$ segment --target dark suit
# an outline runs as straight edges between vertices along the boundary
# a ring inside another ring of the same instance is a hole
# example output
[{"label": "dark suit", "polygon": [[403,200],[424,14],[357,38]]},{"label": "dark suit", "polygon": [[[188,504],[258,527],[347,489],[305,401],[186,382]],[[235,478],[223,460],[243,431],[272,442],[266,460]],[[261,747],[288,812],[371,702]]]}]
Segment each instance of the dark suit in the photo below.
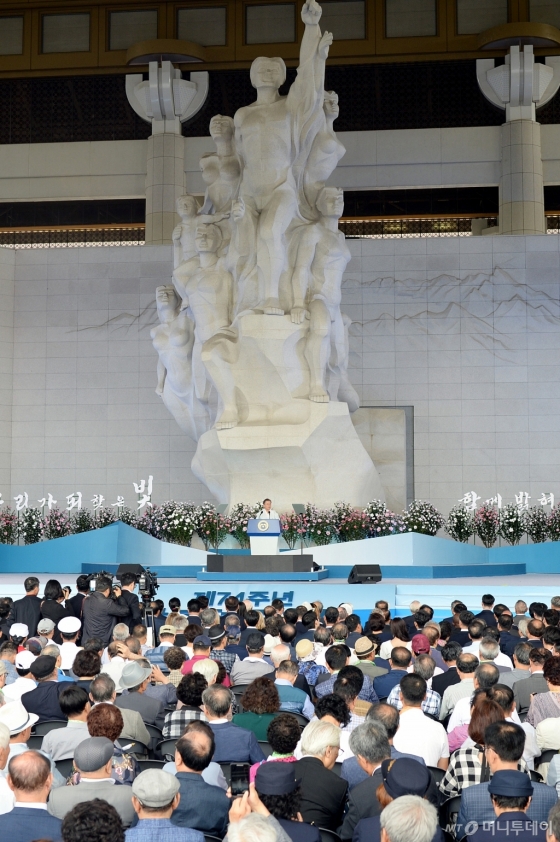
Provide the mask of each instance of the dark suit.
[{"label": "dark suit", "polygon": [[380,766],[372,775],[353,788],[350,793],[349,798],[348,810],[345,816],[342,826],[338,832],[343,840],[352,839],[354,829],[361,819],[380,815],[381,811],[381,807],[376,796],[376,790],[383,780]]},{"label": "dark suit", "polygon": [[432,689],[436,692],[443,698],[443,695],[447,687],[451,686],[460,682],[460,678],[457,672],[457,668],[455,666],[449,667],[448,671],[440,675],[434,676],[432,679]]},{"label": "dark suit", "polygon": [[82,608],[82,604],[84,599],[87,594],[80,592],[79,592],[65,602],[71,606],[75,616],[81,619]]},{"label": "dark suit", "polygon": [[29,637],[35,636],[37,631],[37,625],[41,616],[41,599],[36,596],[26,596],[21,599],[14,601],[8,616],[8,625],[10,626],[15,623],[22,623],[28,626],[29,633]]},{"label": "dark suit", "polygon": [[236,644],[228,644],[225,649],[226,652],[234,654],[238,656],[240,660],[244,660],[248,655],[247,649],[243,646]]},{"label": "dark suit", "polygon": [[[486,822],[494,822],[496,817],[488,791],[489,782],[485,782],[462,789],[461,804],[456,829],[456,838],[461,839],[464,834],[463,828],[470,822],[477,822],[480,827]],[[556,788],[532,781],[533,791],[532,799],[526,814],[527,821],[547,822],[549,811],[557,801]],[[503,838],[497,834],[496,838]]]},{"label": "dark suit", "polygon": [[245,647],[247,639],[249,635],[258,631],[255,627],[246,627],[241,633],[240,643],[238,644],[242,647]]},{"label": "dark suit", "polygon": [[180,803],[171,816],[171,821],[174,825],[193,829],[221,837],[225,832],[227,826],[230,801],[223,790],[219,787],[210,785],[204,781],[201,775],[195,773],[179,772],[175,775],[180,784]]},{"label": "dark suit", "polygon": [[118,697],[115,703],[119,708],[133,710],[139,712],[145,724],[154,725],[161,730],[163,730],[165,715],[165,707],[163,702],[145,693],[133,692]]},{"label": "dark suit", "polygon": [[128,606],[129,611],[129,615],[122,618],[121,622],[128,624],[131,632],[135,626],[142,623],[142,615],[140,609],[138,596],[134,592],[122,589],[121,594],[122,598]]},{"label": "dark suit", "polygon": [[61,830],[62,822],[58,819],[49,815],[45,806],[45,810],[21,807],[14,807],[11,812],[0,815],[0,838],[12,842],[31,842],[39,838],[45,838],[54,842],[58,842],[62,839]]},{"label": "dark suit", "polygon": [[531,701],[531,694],[543,693],[548,691],[548,686],[541,671],[541,674],[534,674],[529,677],[516,682],[513,688],[517,711],[520,716],[527,713],[529,709]]},{"label": "dark suit", "polygon": [[188,618],[189,624],[193,624],[196,625],[201,626],[201,622],[200,617],[199,615],[188,615]]},{"label": "dark suit", "polygon": [[391,669],[389,672],[383,675],[376,677],[373,682],[374,689],[379,699],[384,699],[388,697],[392,689],[397,685],[398,685],[403,677],[408,674],[406,670],[398,669]]},{"label": "dark suit", "polygon": [[212,760],[218,763],[242,763],[249,762],[252,764],[264,760],[265,756],[253,732],[229,722],[216,724],[209,722],[215,736],[215,750]]},{"label": "dark suit", "polygon": [[513,658],[513,654],[516,647],[520,642],[519,636],[515,636],[503,630],[500,634],[500,639],[499,644],[501,652],[507,655],[508,657]]},{"label": "dark suit", "polygon": [[542,648],[543,644],[541,639],[528,639],[524,640],[517,641],[519,642],[524,642],[533,647],[534,648]]},{"label": "dark suit", "polygon": [[459,629],[456,631],[454,631],[450,637],[449,642],[457,642],[461,647],[465,647],[471,644],[471,640],[469,636],[468,630],[464,629]]},{"label": "dark suit", "polygon": [[520,842],[545,842],[546,836],[544,826],[535,828],[530,820],[520,811],[503,812],[498,819],[498,834],[495,827],[487,828],[481,827],[473,834],[469,836],[469,842],[495,842],[501,833],[504,839],[508,838],[512,838]]},{"label": "dark suit", "polygon": [[21,698],[22,703],[27,711],[39,715],[39,723],[49,720],[61,720],[66,721],[67,717],[62,713],[59,703],[59,694],[64,688],[68,687],[70,682],[65,682],[47,681],[38,684],[35,689],[23,694]]},{"label": "dark suit", "polygon": [[479,614],[475,615],[475,619],[481,619],[486,622],[487,626],[493,627],[497,627],[497,621],[495,616],[492,610],[488,609],[483,609]]},{"label": "dark suit", "polygon": [[82,641],[86,642],[93,637],[99,638],[106,646],[111,642],[113,629],[117,622],[122,620],[129,614],[129,608],[122,596],[117,600],[107,598],[100,592],[94,592],[84,599],[82,606],[82,616],[83,620]]},{"label": "dark suit", "polygon": [[318,758],[306,756],[294,764],[295,778],[301,780],[301,802],[300,811],[305,822],[335,831],[341,823],[346,799],[347,783],[335,773],[325,768],[322,762]]},{"label": "dark suit", "polygon": [[314,827],[307,823],[303,823],[284,819],[276,819],[283,829],[293,842],[321,842],[321,835],[318,828]]}]

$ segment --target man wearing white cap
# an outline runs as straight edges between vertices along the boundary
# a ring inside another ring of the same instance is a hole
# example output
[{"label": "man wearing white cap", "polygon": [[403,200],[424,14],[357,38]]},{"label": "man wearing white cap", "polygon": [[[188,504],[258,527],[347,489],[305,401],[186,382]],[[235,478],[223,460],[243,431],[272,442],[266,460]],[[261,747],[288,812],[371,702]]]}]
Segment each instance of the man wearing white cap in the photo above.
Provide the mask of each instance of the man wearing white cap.
[{"label": "man wearing white cap", "polygon": [[[4,814],[11,811],[15,803],[15,798],[13,792],[8,785],[5,775],[0,774],[0,814]],[[6,725],[0,723],[0,772],[7,768],[7,766],[10,750],[10,732]]]},{"label": "man wearing white cap", "polygon": [[81,626],[81,621],[76,617],[69,616],[61,619],[58,624],[58,629],[62,638],[62,644],[59,646],[61,658],[61,669],[65,671],[71,670],[76,656],[82,647],[77,646],[76,642]]},{"label": "man wearing white cap", "polygon": [[[2,689],[7,702],[15,701],[19,701],[24,693],[28,692],[35,689],[36,683],[33,679],[30,672],[31,664],[35,661],[36,657],[28,650],[24,650],[16,655],[15,662],[15,667],[18,677],[15,682]],[[0,670],[3,663],[0,661]]]},{"label": "man wearing white cap", "polygon": [[[40,717],[36,714],[28,713],[20,701],[14,701],[0,707],[0,725],[4,725],[8,728],[10,735],[9,755],[5,767],[0,769],[0,778],[7,776],[9,761],[15,756],[28,751],[27,741],[31,734],[31,730]],[[53,788],[65,785],[66,781],[57,770],[53,761],[49,758],[53,778]]]}]

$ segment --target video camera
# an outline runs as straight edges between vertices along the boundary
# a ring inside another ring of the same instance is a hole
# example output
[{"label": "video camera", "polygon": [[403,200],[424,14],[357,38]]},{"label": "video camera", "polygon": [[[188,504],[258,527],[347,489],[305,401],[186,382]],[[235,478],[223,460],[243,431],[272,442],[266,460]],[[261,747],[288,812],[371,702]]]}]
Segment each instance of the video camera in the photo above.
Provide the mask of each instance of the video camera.
[{"label": "video camera", "polygon": [[138,578],[138,584],[139,594],[143,603],[150,603],[155,596],[159,587],[157,579],[157,574],[153,572],[147,567],[140,575]]},{"label": "video camera", "polygon": [[[105,578],[112,583],[112,586],[116,585],[120,588],[120,583],[117,581],[115,581],[112,574],[106,571],[101,570],[87,575],[87,581],[90,587],[90,590],[95,590],[95,582],[100,578]],[[114,586],[111,589],[111,598],[117,598],[117,595],[114,590]]]}]

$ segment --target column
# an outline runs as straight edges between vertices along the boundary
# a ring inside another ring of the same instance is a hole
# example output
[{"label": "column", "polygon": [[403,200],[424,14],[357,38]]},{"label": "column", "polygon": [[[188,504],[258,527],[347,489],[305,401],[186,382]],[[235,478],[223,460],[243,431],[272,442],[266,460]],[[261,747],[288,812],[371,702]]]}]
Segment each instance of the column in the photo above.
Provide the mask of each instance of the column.
[{"label": "column", "polygon": [[185,150],[185,140],[180,134],[166,133],[152,134],[147,141],[146,210],[146,226],[145,245],[170,243],[172,232],[177,221],[175,202],[178,197],[185,193],[184,156]]},{"label": "column", "polygon": [[502,127],[502,167],[499,191],[499,226],[500,234],[545,234],[547,229],[544,211],[544,197],[541,143],[541,125],[535,121],[524,119],[507,122]]}]

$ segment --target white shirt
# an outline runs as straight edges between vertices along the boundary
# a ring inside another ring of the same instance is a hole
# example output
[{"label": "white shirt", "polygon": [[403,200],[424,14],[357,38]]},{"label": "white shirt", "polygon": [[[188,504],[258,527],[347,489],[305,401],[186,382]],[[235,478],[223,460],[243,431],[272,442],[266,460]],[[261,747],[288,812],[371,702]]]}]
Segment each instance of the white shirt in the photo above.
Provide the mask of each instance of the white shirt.
[{"label": "white shirt", "polygon": [[8,785],[6,778],[4,776],[0,776],[0,814],[4,814],[9,812],[13,809],[15,802],[15,797],[13,792]]},{"label": "white shirt", "polygon": [[37,685],[33,679],[25,677],[18,677],[14,683],[7,685],[2,689],[7,702],[20,701],[23,694],[35,689]]},{"label": "white shirt", "polygon": [[271,509],[269,513],[264,507],[258,515],[256,519],[273,519],[280,520],[280,516],[276,511]]},{"label": "white shirt", "polygon": [[101,673],[108,674],[113,680],[115,684],[117,693],[121,693],[123,688],[121,687],[120,682],[123,670],[127,663],[125,659],[120,656],[116,656],[111,659],[109,664],[104,665],[101,670]]},{"label": "white shirt", "polygon": [[[513,664],[511,659],[505,654],[500,651],[493,662],[496,664],[513,669]],[[482,641],[473,641],[469,646],[463,648],[463,654],[472,654],[479,658],[479,649]],[[490,662],[484,661],[481,663],[488,663]]]},{"label": "white shirt", "polygon": [[380,658],[387,660],[390,658],[393,647],[402,647],[407,648],[410,652],[412,646],[411,642],[405,643],[402,642],[397,639],[391,639],[393,640],[384,641],[381,645],[379,655]]},{"label": "white shirt", "polygon": [[79,651],[83,648],[78,646],[73,642],[64,642],[60,645],[61,665],[61,670],[71,670],[76,656]]},{"label": "white shirt", "polygon": [[[534,771],[534,761],[535,757],[539,756],[541,752],[537,742],[535,728],[528,722],[521,723],[515,711],[512,717],[506,717],[505,721],[518,723],[524,731],[526,736],[523,757],[529,769]],[[469,736],[460,747],[463,748],[473,747],[475,743]]]},{"label": "white shirt", "polygon": [[413,708],[400,713],[400,724],[393,741],[394,747],[401,752],[415,755],[423,758],[427,766],[432,766],[436,767],[440,759],[449,757],[449,748],[446,731],[441,724],[424,715],[420,708]]}]

